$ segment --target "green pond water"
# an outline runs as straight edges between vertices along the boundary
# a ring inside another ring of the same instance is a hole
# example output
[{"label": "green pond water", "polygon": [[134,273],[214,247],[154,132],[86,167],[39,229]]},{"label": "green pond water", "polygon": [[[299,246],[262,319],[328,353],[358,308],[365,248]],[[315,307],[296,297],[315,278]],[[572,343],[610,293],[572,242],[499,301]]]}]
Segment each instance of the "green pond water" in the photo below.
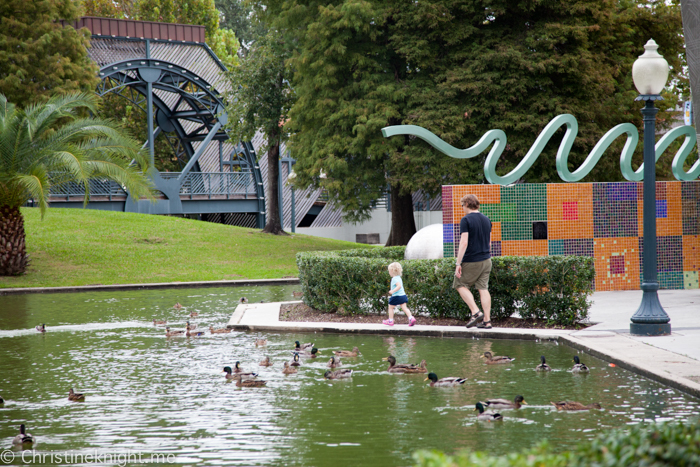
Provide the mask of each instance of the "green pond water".
[{"label": "green pond water", "polygon": [[[500,454],[529,447],[546,438],[558,451],[567,449],[605,429],[648,421],[685,420],[698,416],[700,405],[696,399],[584,354],[580,358],[592,368],[588,376],[570,374],[575,349],[553,343],[506,340],[450,339],[323,334],[254,333],[236,332],[192,338],[165,338],[163,326],[153,326],[152,319],[167,319],[171,327],[182,330],[191,310],[200,314],[191,320],[201,327],[224,327],[242,295],[252,301],[291,301],[298,286],[266,287],[110,292],[68,294],[0,296],[0,394],[6,401],[0,408],[0,450],[9,448],[21,422],[37,439],[33,455],[45,455],[38,464],[81,465],[79,459],[59,463],[57,456],[113,455],[112,465],[139,465],[125,460],[127,454],[149,460],[152,454],[169,455],[169,460],[181,465],[410,466],[412,453],[419,449],[438,449],[451,452],[465,447]],[[438,376],[465,376],[469,382],[458,388],[430,388],[422,375],[389,375],[382,358],[391,354],[401,363],[425,361]],[[473,411],[475,401],[497,397],[512,398],[521,393],[529,404],[518,411],[503,411],[505,421],[497,423],[478,422]],[[356,370],[351,381],[325,381],[322,376],[332,349],[348,349],[358,345],[362,357],[344,359],[344,367]],[[225,380],[221,369],[238,361],[268,382],[267,388],[239,388]],[[297,375],[281,375],[282,362],[290,359],[294,341],[315,342],[322,358],[305,360]],[[557,399],[601,403],[603,410],[558,414],[549,403]],[[487,366],[478,356],[487,350],[517,358],[511,365]],[[555,370],[546,375],[534,372],[541,354]],[[68,402],[67,394],[70,387],[87,395],[84,403]],[[257,365],[266,355],[276,364],[268,369]],[[256,349],[254,339],[266,336],[269,345]],[[46,322],[47,334],[36,333],[34,325]],[[22,452],[12,451],[15,464],[20,464]],[[177,301],[186,307],[180,311],[172,307]]]}]

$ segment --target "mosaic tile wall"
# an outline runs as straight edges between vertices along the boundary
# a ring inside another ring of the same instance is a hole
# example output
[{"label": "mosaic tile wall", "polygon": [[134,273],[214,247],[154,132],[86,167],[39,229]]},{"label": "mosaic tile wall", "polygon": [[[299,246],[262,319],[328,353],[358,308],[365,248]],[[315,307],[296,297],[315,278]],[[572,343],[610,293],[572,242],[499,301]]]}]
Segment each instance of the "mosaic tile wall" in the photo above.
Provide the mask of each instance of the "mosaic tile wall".
[{"label": "mosaic tile wall", "polygon": [[[610,183],[519,184],[506,187],[495,185],[472,185],[442,186],[443,212],[443,241],[445,257],[455,257],[458,249],[459,237],[459,221],[464,216],[460,203],[462,196],[472,193],[479,198],[482,212],[492,220],[492,255],[536,256],[547,255],[578,255],[595,257],[596,290],[631,290],[641,288],[643,253],[643,187],[641,182]],[[700,181],[686,182],[656,182],[657,197],[656,206],[657,228],[658,279],[661,288],[674,289],[699,288],[700,254]]]}]

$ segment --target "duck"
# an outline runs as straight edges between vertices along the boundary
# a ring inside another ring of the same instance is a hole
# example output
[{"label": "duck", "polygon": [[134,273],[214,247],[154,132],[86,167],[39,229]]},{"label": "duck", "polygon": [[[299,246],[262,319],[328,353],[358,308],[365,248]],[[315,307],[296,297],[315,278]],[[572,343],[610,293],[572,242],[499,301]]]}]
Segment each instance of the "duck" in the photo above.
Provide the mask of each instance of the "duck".
[{"label": "duck", "polygon": [[204,332],[199,331],[195,332],[191,332],[193,328],[190,326],[189,322],[187,322],[185,336],[189,338],[190,337],[198,337],[204,335]]},{"label": "duck", "polygon": [[214,330],[213,326],[210,326],[209,329],[211,334],[216,334],[229,333],[233,330],[227,328],[215,329]]},{"label": "duck", "polygon": [[432,381],[428,384],[432,387],[452,387],[461,385],[466,382],[466,378],[448,377],[438,379],[437,374],[430,372],[427,377],[424,381]]},{"label": "duck", "polygon": [[35,325],[35,329],[39,332],[46,333],[45,324],[41,324],[36,326]]},{"label": "duck", "polygon": [[324,373],[324,378],[329,379],[346,379],[352,377],[353,369],[342,369],[334,371],[328,370]]},{"label": "duck", "polygon": [[170,331],[170,327],[166,327],[165,330],[166,337],[184,336],[182,335],[184,335],[186,331],[178,330],[174,331]]},{"label": "duck", "polygon": [[514,401],[509,401],[505,399],[489,399],[482,403],[488,409],[495,409],[499,410],[510,409],[519,409],[523,405],[527,405],[522,394],[515,397]]},{"label": "duck", "polygon": [[595,409],[601,409],[601,405],[598,403],[593,403],[586,405],[579,402],[573,401],[561,401],[557,402],[551,402],[551,404],[555,406],[557,410],[576,411]]},{"label": "duck", "polygon": [[290,365],[296,367],[301,366],[299,355],[298,353],[294,353],[294,355],[292,361],[291,360]]},{"label": "duck", "polygon": [[304,352],[300,355],[306,358],[316,358],[318,354],[319,355],[322,353],[315,347],[313,347],[310,352]]},{"label": "duck", "polygon": [[188,326],[190,330],[195,330],[197,328],[197,324],[195,323],[191,323],[188,321],[190,320],[186,321],[186,325]]},{"label": "duck", "polygon": [[248,303],[248,299],[245,297],[241,297],[239,300],[239,304],[246,304]]},{"label": "duck", "polygon": [[266,346],[268,342],[267,339],[256,339],[255,344],[257,346]]},{"label": "duck", "polygon": [[292,294],[295,297],[299,297],[303,296],[303,292],[297,291],[293,291]]},{"label": "duck", "polygon": [[4,404],[5,401],[4,400],[1,396],[0,398],[0,405]]},{"label": "duck", "polygon": [[236,387],[263,387],[267,385],[267,381],[261,380],[254,380],[250,379],[246,380],[242,379],[241,374],[237,374],[232,377],[236,382]]},{"label": "duck", "polygon": [[589,373],[590,371],[589,369],[584,363],[580,362],[580,360],[578,356],[573,356],[574,365],[571,370],[571,372],[576,373]]},{"label": "duck", "polygon": [[551,371],[551,366],[547,365],[545,360],[545,356],[541,356],[540,359],[541,360],[541,364],[536,367],[535,370],[539,372]]},{"label": "duck", "polygon": [[282,373],[286,375],[293,374],[297,373],[298,370],[297,367],[290,366],[289,362],[284,362],[284,367],[282,371]]},{"label": "duck", "polygon": [[167,324],[167,321],[165,320],[156,320],[154,317],[153,321],[153,325],[162,325]]},{"label": "duck", "polygon": [[299,341],[295,341],[295,347],[294,351],[297,352],[309,351],[314,347],[314,343],[308,343],[300,344],[300,342]]},{"label": "duck", "polygon": [[24,424],[20,424],[20,432],[13,440],[12,445],[26,445],[35,443],[35,439],[30,433],[26,433],[26,429]]},{"label": "duck", "polygon": [[258,375],[257,373],[247,372],[237,372],[234,376],[232,368],[226,365],[223,370],[226,374],[225,378],[228,380],[233,380],[240,377],[245,380],[255,379]]},{"label": "duck", "polygon": [[175,309],[181,309],[184,307],[178,302],[172,307]]},{"label": "duck", "polygon": [[477,419],[484,421],[499,421],[503,420],[503,416],[498,413],[485,413],[483,404],[480,402],[476,402],[474,411],[478,411]]},{"label": "duck", "polygon": [[383,358],[383,361],[388,361],[390,365],[387,370],[388,372],[397,373],[428,373],[425,360],[421,361],[420,365],[410,364],[396,364],[396,359],[392,356]]},{"label": "duck", "polygon": [[271,361],[269,356],[267,356],[259,363],[259,367],[260,366],[268,367],[273,365],[273,363]]},{"label": "duck", "polygon": [[198,317],[198,313],[196,312],[191,312],[189,316],[192,317]]},{"label": "duck", "polygon": [[510,363],[516,359],[508,356],[493,356],[492,352],[487,351],[479,358],[486,358],[486,364],[503,364]]},{"label": "duck", "polygon": [[358,347],[353,347],[352,351],[340,350],[342,351],[334,351],[334,354],[339,357],[357,357],[360,353]]},{"label": "duck", "polygon": [[33,436],[28,433],[25,427],[23,422],[19,427],[19,434],[12,440],[12,444],[16,446],[31,444],[37,440]]},{"label": "duck", "polygon": [[330,368],[336,368],[342,366],[340,359],[333,356],[328,362],[327,367]]},{"label": "duck", "polygon": [[75,393],[72,387],[71,389],[70,387],[69,392],[68,400],[76,402],[84,402],[85,398],[84,394],[80,393]]}]

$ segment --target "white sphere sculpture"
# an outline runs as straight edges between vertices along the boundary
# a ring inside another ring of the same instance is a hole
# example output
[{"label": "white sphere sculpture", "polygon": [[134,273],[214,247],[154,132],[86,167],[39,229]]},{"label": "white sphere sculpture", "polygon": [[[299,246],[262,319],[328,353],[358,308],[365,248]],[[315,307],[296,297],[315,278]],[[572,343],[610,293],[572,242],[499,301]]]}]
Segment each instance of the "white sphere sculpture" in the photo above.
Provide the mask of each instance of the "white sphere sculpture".
[{"label": "white sphere sculpture", "polygon": [[405,251],[405,260],[420,259],[438,259],[443,258],[443,224],[433,224],[423,228],[413,235],[408,244]]}]

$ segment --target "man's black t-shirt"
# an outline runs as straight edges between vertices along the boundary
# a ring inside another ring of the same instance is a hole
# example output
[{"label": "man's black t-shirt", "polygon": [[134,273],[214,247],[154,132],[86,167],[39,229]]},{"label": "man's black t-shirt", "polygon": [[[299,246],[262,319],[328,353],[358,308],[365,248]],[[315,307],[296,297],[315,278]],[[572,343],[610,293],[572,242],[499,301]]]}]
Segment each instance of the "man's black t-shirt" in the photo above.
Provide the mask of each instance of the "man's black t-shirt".
[{"label": "man's black t-shirt", "polygon": [[490,245],[491,223],[488,217],[478,212],[473,212],[461,218],[460,225],[460,235],[464,233],[469,233],[468,244],[465,254],[461,262],[479,262],[490,258]]}]

